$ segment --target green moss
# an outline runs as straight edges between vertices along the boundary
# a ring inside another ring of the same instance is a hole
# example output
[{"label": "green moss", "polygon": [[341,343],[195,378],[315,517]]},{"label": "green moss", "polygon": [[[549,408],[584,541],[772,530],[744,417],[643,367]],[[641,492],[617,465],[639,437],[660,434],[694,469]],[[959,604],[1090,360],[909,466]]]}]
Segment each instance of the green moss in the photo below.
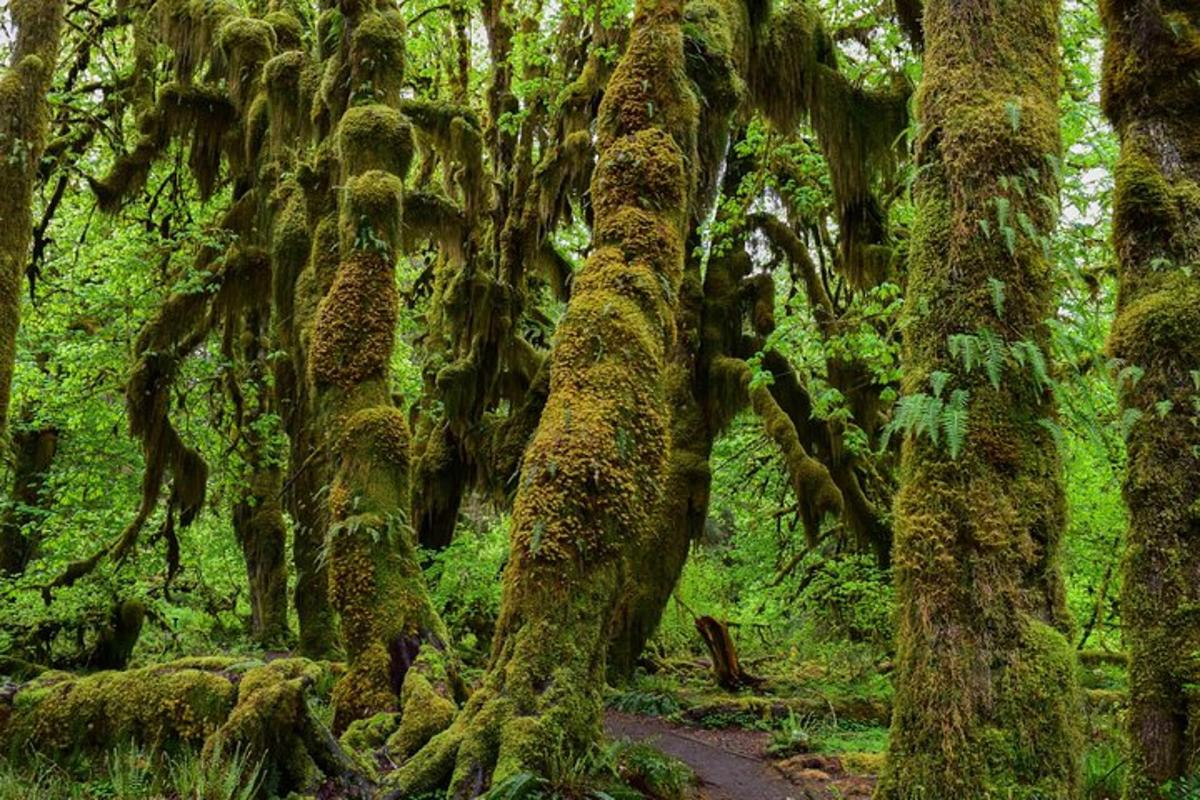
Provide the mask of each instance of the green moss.
[{"label": "green moss", "polygon": [[577,279],[551,360],[548,398],[524,460],[513,511],[512,544],[491,668],[462,714],[390,779],[399,793],[434,788],[449,778],[452,796],[524,771],[545,772],[551,763],[572,763],[599,737],[604,663],[613,612],[623,590],[628,560],[645,551],[668,468],[670,409],[667,403],[667,355],[674,342],[673,316],[683,276],[683,241],[695,179],[698,104],[684,73],[681,2],[639,2],[628,47],[606,91],[599,115],[599,159],[591,192],[600,240]]},{"label": "green moss", "polygon": [[293,13],[289,11],[271,11],[263,19],[271,28],[274,34],[278,51],[282,52],[302,49],[304,30],[301,20]]},{"label": "green moss", "polygon": [[155,747],[198,746],[224,722],[235,704],[237,689],[226,677],[214,672],[168,665],[127,672],[103,672],[78,679],[61,673],[47,673],[22,688],[13,699],[14,712],[0,729],[0,750],[8,751],[20,747],[32,747],[45,754],[68,754],[78,749],[94,748],[103,753],[116,742],[136,741]]},{"label": "green moss", "polygon": [[374,252],[387,255],[397,251],[402,239],[403,184],[398,175],[378,170],[371,170],[351,177],[345,184],[340,206],[339,232],[341,249],[343,253]]},{"label": "green moss", "polygon": [[405,62],[405,28],[402,15],[394,11],[380,11],[364,15],[358,22],[351,37],[350,61],[351,69],[352,94],[357,97],[383,101],[393,105],[399,100],[399,90],[403,83]]},{"label": "green moss", "polygon": [[328,294],[320,304],[310,348],[310,375],[316,387],[337,386],[347,390],[369,380],[382,380],[390,368],[399,300],[394,278],[394,271],[389,259],[375,252],[363,251],[353,255],[341,267]]},{"label": "green moss", "polygon": [[385,172],[402,178],[407,174],[413,155],[413,135],[411,126],[405,117],[397,110],[381,104],[372,104],[349,109],[340,121],[338,137],[339,156],[345,176],[353,176],[374,170]]}]

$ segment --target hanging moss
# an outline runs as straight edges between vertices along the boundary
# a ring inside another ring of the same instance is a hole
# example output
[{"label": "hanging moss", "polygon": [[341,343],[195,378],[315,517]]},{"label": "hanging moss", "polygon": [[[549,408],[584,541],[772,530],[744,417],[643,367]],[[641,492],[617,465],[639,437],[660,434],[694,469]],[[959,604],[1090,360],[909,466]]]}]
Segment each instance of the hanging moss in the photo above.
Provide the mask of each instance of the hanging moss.
[{"label": "hanging moss", "polygon": [[[1058,104],[1059,85],[1058,0],[1024,3],[1020,15],[998,0],[976,3],[968,15],[951,0],[926,2],[926,61],[920,100],[921,131],[915,220],[910,251],[904,345],[905,393],[926,392],[935,369],[951,376],[948,390],[968,391],[968,429],[957,457],[949,447],[909,436],[903,446],[901,485],[895,504],[895,571],[900,612],[895,701],[888,759],[876,795],[881,800],[945,797],[1071,799],[1079,796],[1081,739],[1079,701],[1058,557],[1065,517],[1059,458],[1045,421],[1054,420],[1053,400],[1030,370],[1008,369],[998,387],[948,353],[948,336],[1002,330],[1005,341],[1028,340],[1048,351],[1047,321],[1055,307],[1049,261],[1039,240],[1022,239],[1010,250],[1001,236],[987,237],[978,220],[994,216],[995,198],[1003,195],[1015,215],[1025,214],[1039,237],[1049,235],[1057,220],[1041,196],[1057,196],[1057,180],[1046,155],[1059,153]],[[1006,286],[1006,306],[998,310],[990,297],[989,280]],[[1017,124],[1005,110],[1014,105],[1022,110]],[[1018,192],[1009,178],[1020,175],[1025,184]]]},{"label": "hanging moss", "polygon": [[1125,798],[1166,798],[1164,784],[1200,771],[1200,662],[1200,585],[1200,556],[1194,544],[1200,498],[1193,375],[1200,369],[1200,279],[1193,273],[1200,257],[1200,142],[1195,111],[1200,94],[1193,77],[1200,64],[1200,11],[1188,4],[1104,1],[1100,9],[1108,35],[1103,76],[1104,109],[1122,139],[1113,200],[1113,243],[1119,260],[1119,296],[1108,349],[1123,369],[1142,369],[1140,380],[1121,380],[1120,402],[1127,419],[1136,419],[1127,436],[1128,461],[1123,493],[1130,513],[1122,592],[1122,619],[1130,666],[1129,712],[1130,767]]},{"label": "hanging moss", "polygon": [[196,72],[214,53],[218,31],[226,20],[239,16],[239,8],[229,0],[159,0],[154,4],[158,14],[162,39],[172,51],[174,73],[177,79],[185,84],[191,83]]},{"label": "hanging moss", "polygon": [[355,27],[350,41],[351,91],[355,98],[379,101],[393,105],[398,102],[400,89],[404,79],[406,33],[403,18],[398,11],[377,11],[363,16]]},{"label": "hanging moss", "polygon": [[218,44],[225,63],[225,77],[230,97],[235,106],[244,110],[256,94],[260,81],[263,66],[274,54],[277,44],[273,27],[266,21],[250,17],[229,18],[219,29]]}]

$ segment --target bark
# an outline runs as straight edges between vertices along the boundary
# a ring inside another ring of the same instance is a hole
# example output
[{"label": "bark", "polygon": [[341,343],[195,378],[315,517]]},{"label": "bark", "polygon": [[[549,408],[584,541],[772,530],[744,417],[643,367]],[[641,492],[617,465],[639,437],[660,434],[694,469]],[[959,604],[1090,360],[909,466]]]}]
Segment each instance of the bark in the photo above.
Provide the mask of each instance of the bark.
[{"label": "bark", "polygon": [[695,623],[697,631],[703,640],[712,660],[713,673],[718,685],[729,691],[735,691],[762,682],[748,674],[742,669],[735,644],[729,630],[728,624],[707,616],[696,618]]},{"label": "bark", "polygon": [[[902,447],[901,487],[896,502],[895,568],[899,617],[896,689],[889,758],[875,796],[881,800],[964,797],[1063,799],[1079,796],[1080,710],[1057,556],[1065,516],[1059,461],[1047,423],[1054,421],[1053,395],[1014,350],[1049,347],[1046,322],[1055,307],[1047,238],[1057,215],[1044,198],[1058,196],[1053,158],[1060,154],[1058,0],[1021,3],[1021,10],[998,0],[932,0],[925,5],[926,59],[920,102],[919,178],[908,284],[904,350],[905,394],[933,393],[929,383],[935,370],[951,375],[945,392],[969,392],[966,438],[957,457],[945,443],[909,434]],[[950,336],[989,336],[1002,360],[998,376],[968,367],[948,344]],[[1001,281],[1006,299],[1000,308],[992,296],[993,281]]]},{"label": "bark", "polygon": [[553,763],[574,763],[600,736],[606,646],[613,614],[628,585],[631,560],[644,557],[668,466],[670,418],[666,381],[682,272],[696,147],[697,104],[684,72],[681,1],[638,3],[629,46],[612,78],[599,113],[597,166],[592,182],[594,251],[576,280],[552,358],[550,392],[538,428],[526,456],[514,507],[511,560],[505,574],[501,611],[490,665],[481,685],[456,721],[394,775],[395,797],[438,788],[449,778],[452,798],[476,797],[493,784],[525,770],[545,774]]},{"label": "bark", "polygon": [[0,573],[18,575],[24,572],[31,559],[36,555],[39,540],[38,529],[46,510],[50,504],[46,491],[46,478],[58,448],[59,434],[56,428],[34,425],[16,429],[12,434],[14,462],[12,494],[0,517]]},{"label": "bark", "polygon": [[21,301],[21,290],[33,233],[32,196],[48,130],[49,116],[47,99],[57,61],[64,18],[65,0],[11,0],[9,7],[15,33],[10,67],[0,79],[0,144],[7,156],[0,160],[0,184],[6,188],[0,195],[0,448],[9,446],[8,421]]},{"label": "bark", "polygon": [[1122,140],[1114,197],[1114,243],[1119,262],[1118,310],[1108,347],[1121,366],[1121,406],[1125,413],[1138,415],[1127,437],[1128,465],[1123,489],[1129,512],[1121,612],[1130,661],[1130,767],[1126,798],[1163,798],[1163,783],[1200,771],[1200,519],[1200,438],[1197,434],[1196,379],[1200,369],[1200,277],[1194,272],[1200,260],[1200,137],[1196,111],[1200,93],[1194,77],[1200,66],[1200,10],[1192,3],[1143,0],[1108,0],[1100,5],[1108,36],[1104,70],[1104,108]]}]

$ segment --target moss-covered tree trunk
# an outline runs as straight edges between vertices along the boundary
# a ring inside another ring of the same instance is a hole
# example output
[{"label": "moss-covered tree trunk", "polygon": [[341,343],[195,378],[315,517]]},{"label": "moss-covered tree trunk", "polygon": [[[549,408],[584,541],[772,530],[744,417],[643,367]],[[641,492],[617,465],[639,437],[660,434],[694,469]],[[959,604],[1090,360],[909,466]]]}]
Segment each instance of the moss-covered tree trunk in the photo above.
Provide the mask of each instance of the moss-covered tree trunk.
[{"label": "moss-covered tree trunk", "polygon": [[646,0],[638,3],[629,45],[610,81],[598,118],[598,162],[590,191],[595,211],[592,254],[577,278],[552,358],[549,397],[525,459],[514,508],[512,547],[491,663],[483,682],[453,726],[397,772],[398,794],[435,787],[452,772],[451,797],[475,797],[492,784],[526,770],[543,773],[554,763],[573,763],[600,735],[606,649],[613,614],[631,576],[630,559],[644,558],[668,466],[671,424],[666,371],[675,336],[675,312],[682,275],[696,147],[697,104],[684,72],[681,0]]},{"label": "moss-covered tree trunk", "polygon": [[0,451],[8,449],[8,423],[23,278],[32,239],[32,195],[46,139],[48,124],[47,99],[56,65],[63,23],[65,0],[12,0],[8,5],[15,33],[10,67],[0,79],[0,149],[5,155],[0,161],[0,184],[5,188],[0,194]]},{"label": "moss-covered tree trunk", "polygon": [[[430,733],[447,724],[454,708],[447,696],[453,687],[449,636],[426,592],[409,517],[410,434],[405,413],[393,404],[391,368],[399,306],[394,263],[401,243],[403,180],[412,158],[412,131],[408,120],[396,109],[404,64],[404,24],[394,2],[340,2],[344,48],[327,64],[323,110],[338,122],[325,146],[336,156],[337,172],[328,184],[337,187],[336,253],[341,254],[329,289],[317,309],[309,352],[308,374],[332,469],[328,537],[331,597],[340,616],[343,641],[350,665],[334,691],[334,728],[341,731],[356,719],[406,706],[410,723],[427,725]],[[322,250],[333,243],[317,234],[313,247],[314,260],[328,257]]]},{"label": "moss-covered tree trunk", "polygon": [[26,421],[22,426],[14,430],[12,436],[13,458],[13,486],[4,508],[0,512],[0,572],[12,575],[23,573],[29,562],[36,554],[38,543],[37,527],[49,503],[46,493],[46,477],[58,449],[59,433],[55,428]]},{"label": "moss-covered tree trunk", "polygon": [[[910,435],[903,446],[901,488],[896,501],[895,571],[900,612],[895,701],[889,759],[875,796],[881,800],[967,798],[1063,800],[1078,796],[1080,742],[1074,656],[1068,642],[1057,554],[1065,516],[1059,461],[1049,427],[1055,408],[1042,369],[1048,337],[1045,322],[1054,310],[1048,236],[1056,221],[1059,86],[1058,0],[932,0],[925,5],[925,72],[920,94],[919,184],[909,272],[904,349],[905,395],[946,399],[940,422],[949,433],[936,444],[927,436]],[[953,407],[966,401],[966,430]]]},{"label": "moss-covered tree trunk", "polygon": [[283,476],[280,461],[273,452],[272,433],[268,426],[273,403],[273,392],[265,380],[268,373],[266,327],[260,313],[252,311],[247,314],[243,335],[248,384],[252,390],[249,407],[243,411],[237,439],[245,445],[246,473],[243,477],[239,497],[233,508],[233,529],[242,551],[247,573],[251,607],[251,636],[263,646],[272,648],[285,646],[288,638],[286,545],[287,527],[283,512]]},{"label": "moss-covered tree trunk", "polygon": [[1127,438],[1128,462],[1124,491],[1130,515],[1122,601],[1122,620],[1130,657],[1130,769],[1126,798],[1160,798],[1164,782],[1200,770],[1200,545],[1200,413],[1196,394],[1200,369],[1200,144],[1200,8],[1194,3],[1151,0],[1107,0],[1101,4],[1108,35],[1104,80],[1104,108],[1122,138],[1114,199],[1114,240],[1119,263],[1119,300],[1109,349],[1121,365],[1121,403],[1127,414],[1138,414]]}]

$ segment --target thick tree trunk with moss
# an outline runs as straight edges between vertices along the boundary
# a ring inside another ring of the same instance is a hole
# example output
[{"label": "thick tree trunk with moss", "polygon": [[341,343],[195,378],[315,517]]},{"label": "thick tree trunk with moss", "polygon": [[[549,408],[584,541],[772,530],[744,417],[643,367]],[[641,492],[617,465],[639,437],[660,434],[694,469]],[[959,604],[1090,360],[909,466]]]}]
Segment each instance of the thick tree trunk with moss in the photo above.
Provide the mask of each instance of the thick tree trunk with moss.
[{"label": "thick tree trunk with moss", "polygon": [[6,155],[0,162],[0,184],[5,188],[0,194],[0,448],[8,448],[8,422],[23,279],[32,239],[32,194],[47,135],[48,119],[47,99],[56,65],[63,23],[65,0],[11,0],[8,5],[15,33],[10,67],[0,79],[0,147]]},{"label": "thick tree trunk with moss", "polygon": [[[399,307],[394,263],[401,244],[403,181],[412,157],[412,131],[408,120],[395,108],[404,68],[404,25],[394,3],[382,0],[365,5],[349,0],[340,3],[346,49],[326,66],[327,81],[320,102],[325,114],[338,121],[329,143],[335,145],[338,189],[337,248],[340,258],[330,288],[317,309],[309,352],[308,374],[333,473],[329,491],[330,525],[327,540],[332,601],[339,614],[349,667],[334,690],[334,728],[340,732],[357,719],[403,707],[410,724],[422,723],[427,736],[450,722],[457,683],[448,634],[430,600],[418,561],[409,508],[410,435],[405,413],[392,403],[391,365]],[[319,249],[330,244],[314,236],[313,260],[326,257]]]},{"label": "thick tree trunk with moss", "polygon": [[1108,37],[1103,88],[1105,110],[1122,138],[1114,198],[1114,240],[1119,263],[1120,290],[1110,349],[1121,365],[1121,405],[1137,416],[1127,438],[1128,464],[1124,492],[1130,515],[1122,600],[1122,620],[1130,658],[1130,768],[1126,798],[1160,798],[1164,782],[1200,771],[1200,539],[1200,436],[1197,432],[1197,377],[1200,373],[1200,165],[1200,84],[1200,9],[1194,3],[1151,0],[1107,0],[1101,4]]},{"label": "thick tree trunk with moss", "polygon": [[514,508],[511,560],[505,574],[501,611],[491,663],[482,684],[453,725],[396,772],[397,796],[440,786],[449,776],[453,798],[475,797],[492,784],[527,770],[544,773],[554,763],[573,763],[600,735],[605,656],[613,614],[631,576],[630,559],[645,557],[670,451],[670,412],[666,371],[675,335],[675,311],[682,275],[695,155],[698,107],[684,71],[681,1],[650,0],[638,3],[629,45],[611,81],[598,116],[599,161],[592,181],[594,250],[575,283],[553,356],[548,400],[524,464]]},{"label": "thick tree trunk with moss", "polygon": [[[889,758],[875,797],[881,800],[964,798],[1064,800],[1078,796],[1081,741],[1074,654],[1063,632],[1067,628],[1058,560],[1065,508],[1055,444],[1047,424],[1055,419],[1052,396],[1035,364],[1046,358],[1047,321],[1054,310],[1048,236],[1055,223],[1056,160],[1060,152],[1058,0],[1014,3],[1003,0],[932,0],[925,5],[925,73],[920,95],[919,183],[908,282],[904,388],[907,395],[967,399],[966,433],[959,417],[945,417],[954,445],[910,435],[904,443],[900,491],[896,501],[895,571],[900,609],[895,702]],[[991,359],[988,369],[962,354],[978,344]]]},{"label": "thick tree trunk with moss", "polygon": [[15,575],[23,573],[29,562],[36,554],[38,543],[37,528],[49,503],[46,493],[46,477],[58,449],[59,433],[57,429],[34,424],[25,428],[24,423],[12,433],[13,465],[13,482],[12,491],[0,515],[0,572]]}]

